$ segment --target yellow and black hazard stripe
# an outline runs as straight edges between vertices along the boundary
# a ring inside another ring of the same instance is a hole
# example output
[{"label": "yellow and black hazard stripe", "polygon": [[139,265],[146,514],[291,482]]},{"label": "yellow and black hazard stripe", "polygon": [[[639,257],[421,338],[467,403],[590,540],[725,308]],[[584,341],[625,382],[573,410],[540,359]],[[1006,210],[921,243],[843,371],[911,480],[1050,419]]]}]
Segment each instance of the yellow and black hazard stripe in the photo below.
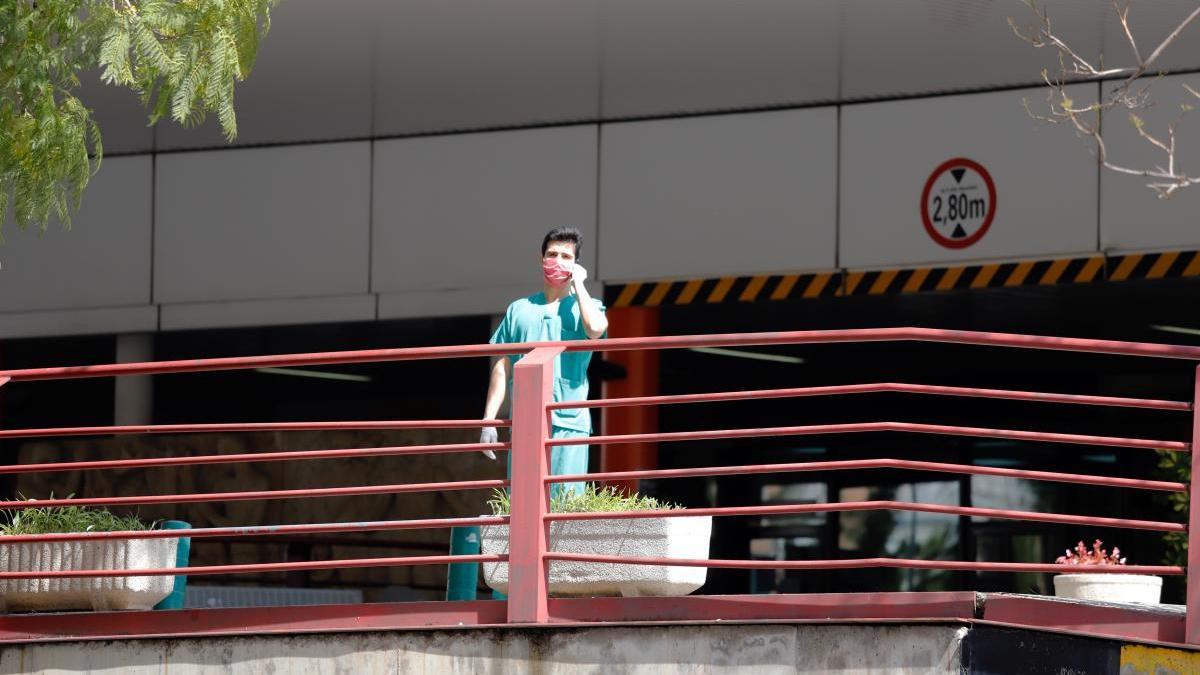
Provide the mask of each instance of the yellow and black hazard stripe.
[{"label": "yellow and black hazard stripe", "polygon": [[1106,280],[1119,281],[1200,276],[1200,251],[1177,251],[1160,253],[1132,254],[1108,257]]},{"label": "yellow and black hazard stripe", "polygon": [[1200,251],[1177,251],[1109,256],[1102,255],[1035,261],[868,271],[839,271],[794,275],[763,275],[649,282],[636,282],[605,286],[605,302],[612,307],[655,306],[770,301],[850,296],[869,296],[1028,286],[1044,286],[1200,276]]},{"label": "yellow and black hazard stripe", "polygon": [[1039,285],[1054,285],[1092,282],[1104,278],[1105,261],[1102,256],[1012,263],[858,272],[847,272],[844,288],[837,295],[853,296],[896,294]]},{"label": "yellow and black hazard stripe", "polygon": [[615,307],[707,304],[729,302],[752,302],[766,300],[784,300],[794,298],[806,298],[831,297],[841,286],[841,275],[838,271],[813,274],[789,275],[766,275],[687,280],[681,281],[640,282],[605,287],[606,304]]}]

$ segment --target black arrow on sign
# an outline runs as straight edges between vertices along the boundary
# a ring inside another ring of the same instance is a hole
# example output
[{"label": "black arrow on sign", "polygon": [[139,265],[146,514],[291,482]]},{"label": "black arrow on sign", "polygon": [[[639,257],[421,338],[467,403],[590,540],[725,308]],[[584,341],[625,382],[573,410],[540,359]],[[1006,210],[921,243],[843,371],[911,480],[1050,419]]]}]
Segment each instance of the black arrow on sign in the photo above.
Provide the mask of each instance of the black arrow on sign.
[{"label": "black arrow on sign", "polygon": [[962,179],[965,175],[966,169],[962,168],[951,169],[951,172],[954,177],[957,183],[961,183]]},{"label": "black arrow on sign", "polygon": [[961,223],[955,225],[956,226],[951,236],[956,239],[959,238],[966,238],[967,234],[961,224]]}]

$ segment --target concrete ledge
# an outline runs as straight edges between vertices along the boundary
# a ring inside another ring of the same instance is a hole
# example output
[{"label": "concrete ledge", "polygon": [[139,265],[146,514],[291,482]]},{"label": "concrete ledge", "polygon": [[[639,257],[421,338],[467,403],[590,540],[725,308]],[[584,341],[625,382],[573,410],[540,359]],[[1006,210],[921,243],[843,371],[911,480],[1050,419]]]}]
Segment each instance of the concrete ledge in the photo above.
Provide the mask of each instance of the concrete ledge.
[{"label": "concrete ledge", "polygon": [[375,319],[376,299],[373,294],[286,299],[168,304],[161,305],[161,330],[175,330],[244,327],[322,323],[352,321],[371,321]]},{"label": "concrete ledge", "polygon": [[739,671],[770,674],[884,672],[911,675],[961,673],[961,646],[968,629],[955,626],[874,626],[706,625],[537,629],[524,628],[331,635],[253,637],[23,645],[6,647],[0,653],[0,675],[35,672],[120,672],[124,675],[188,674],[221,671],[252,675],[272,673],[420,673],[424,675],[494,673],[498,674],[653,673],[657,675]]},{"label": "concrete ledge", "polygon": [[122,333],[133,332],[152,332],[158,330],[158,306],[144,306],[56,310],[6,313],[0,314],[0,338],[18,338]]}]

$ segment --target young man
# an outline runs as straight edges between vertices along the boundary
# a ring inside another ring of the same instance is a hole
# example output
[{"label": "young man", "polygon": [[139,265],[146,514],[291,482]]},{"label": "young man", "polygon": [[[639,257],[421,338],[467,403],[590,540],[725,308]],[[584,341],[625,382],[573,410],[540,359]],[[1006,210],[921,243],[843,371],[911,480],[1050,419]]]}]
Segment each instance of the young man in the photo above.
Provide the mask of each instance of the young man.
[{"label": "young man", "polygon": [[[542,292],[511,302],[490,343],[509,343],[598,339],[604,336],[608,326],[603,304],[590,296],[584,285],[588,272],[577,262],[583,238],[575,228],[559,227],[546,234],[542,243],[540,260],[544,285]],[[588,395],[587,369],[591,358],[591,352],[562,353],[554,361],[553,398],[554,402],[587,400]],[[512,375],[512,368],[520,356],[499,359],[492,367],[483,418],[495,419],[504,401]],[[588,409],[553,410],[552,419],[552,438],[586,438],[591,433],[591,415]],[[588,468],[588,444],[555,447],[552,451],[550,471],[555,475],[586,473]],[[557,483],[552,489],[552,496],[583,491],[583,483]],[[498,436],[495,426],[482,429],[480,443],[496,443]],[[494,453],[484,452],[494,460]],[[511,473],[511,452],[508,466]]]}]

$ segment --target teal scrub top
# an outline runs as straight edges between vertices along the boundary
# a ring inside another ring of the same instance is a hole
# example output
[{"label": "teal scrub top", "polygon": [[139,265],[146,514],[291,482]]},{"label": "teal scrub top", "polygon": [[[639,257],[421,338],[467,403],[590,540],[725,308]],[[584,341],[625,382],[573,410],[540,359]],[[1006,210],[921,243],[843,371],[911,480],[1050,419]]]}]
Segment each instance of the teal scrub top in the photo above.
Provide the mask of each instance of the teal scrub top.
[{"label": "teal scrub top", "polygon": [[[577,298],[574,294],[564,297],[554,306],[548,305],[543,291],[510,304],[501,323],[488,341],[493,344],[555,341],[588,340],[582,321]],[[587,371],[592,356],[591,352],[561,353],[554,361],[553,386],[553,401],[558,402],[587,400],[589,391]],[[552,426],[589,433],[592,425],[590,411],[586,409],[566,409],[552,411]],[[592,298],[602,313],[606,308],[598,299]],[[520,356],[508,356],[514,366]]]}]

